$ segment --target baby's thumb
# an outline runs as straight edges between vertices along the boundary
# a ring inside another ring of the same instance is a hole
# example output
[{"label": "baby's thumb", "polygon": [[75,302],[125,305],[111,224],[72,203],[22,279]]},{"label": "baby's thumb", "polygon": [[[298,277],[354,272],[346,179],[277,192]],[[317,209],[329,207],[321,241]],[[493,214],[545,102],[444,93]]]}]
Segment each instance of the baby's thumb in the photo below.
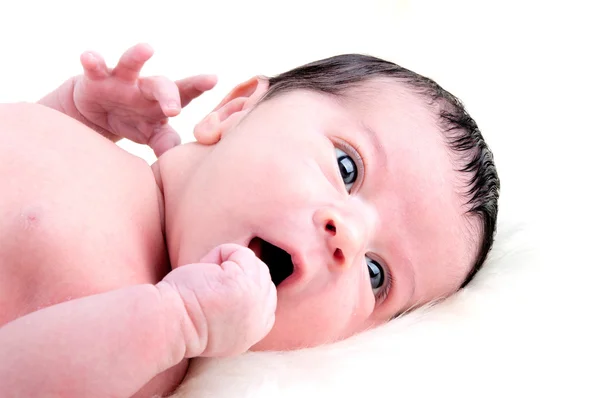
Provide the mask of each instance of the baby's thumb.
[{"label": "baby's thumb", "polygon": [[159,157],[164,153],[173,147],[178,146],[181,142],[181,138],[173,128],[166,124],[157,132],[150,138],[148,144],[153,150],[157,158]]}]

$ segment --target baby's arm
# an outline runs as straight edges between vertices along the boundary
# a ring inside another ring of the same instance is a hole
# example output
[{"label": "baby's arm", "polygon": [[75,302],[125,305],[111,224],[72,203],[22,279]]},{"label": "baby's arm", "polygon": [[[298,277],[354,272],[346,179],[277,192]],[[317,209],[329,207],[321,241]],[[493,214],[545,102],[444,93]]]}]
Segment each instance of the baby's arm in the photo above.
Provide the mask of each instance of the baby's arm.
[{"label": "baby's arm", "polygon": [[185,350],[185,343],[179,330],[180,309],[174,300],[165,300],[157,287],[150,285],[141,285],[62,303],[27,315],[3,326],[0,331],[0,397],[58,396],[63,397],[129,397],[156,375],[182,361]]},{"label": "baby's arm", "polygon": [[0,397],[50,396],[73,397],[130,397],[157,374],[179,363],[182,359],[200,356],[225,356],[243,352],[265,336],[273,325],[276,302],[276,294],[266,266],[249,249],[235,245],[223,245],[210,252],[202,263],[182,266],[169,273],[158,285],[139,285],[63,303],[34,312],[3,326],[0,331]]}]

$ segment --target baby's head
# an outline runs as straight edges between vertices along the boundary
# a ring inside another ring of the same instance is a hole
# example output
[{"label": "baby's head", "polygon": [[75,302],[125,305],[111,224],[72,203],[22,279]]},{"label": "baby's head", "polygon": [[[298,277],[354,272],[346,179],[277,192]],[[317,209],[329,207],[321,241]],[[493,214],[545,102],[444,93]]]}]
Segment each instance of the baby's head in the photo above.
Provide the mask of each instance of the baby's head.
[{"label": "baby's head", "polygon": [[358,55],[344,55],[311,63],[270,79],[254,78],[236,87],[195,131],[198,140],[212,145],[187,144],[168,152],[159,160],[164,187],[167,237],[173,267],[197,261],[216,245],[230,242],[249,246],[267,263],[278,286],[278,306],[274,329],[254,349],[289,349],[311,346],[343,338],[379,324],[420,305],[450,295],[469,282],[482,265],[493,242],[496,221],[499,181],[491,154],[476,125],[459,101],[431,80],[381,59]]}]

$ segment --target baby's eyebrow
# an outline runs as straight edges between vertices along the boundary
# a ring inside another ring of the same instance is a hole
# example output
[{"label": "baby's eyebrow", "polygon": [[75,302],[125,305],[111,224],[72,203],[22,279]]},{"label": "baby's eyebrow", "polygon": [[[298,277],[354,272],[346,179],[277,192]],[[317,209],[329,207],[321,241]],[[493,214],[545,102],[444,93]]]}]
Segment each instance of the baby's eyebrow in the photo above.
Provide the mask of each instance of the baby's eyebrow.
[{"label": "baby's eyebrow", "polygon": [[378,157],[378,161],[381,162],[381,166],[385,169],[387,164],[387,154],[378,134],[371,128],[362,121],[360,124],[361,129],[365,132],[368,137],[370,142],[376,153]]}]

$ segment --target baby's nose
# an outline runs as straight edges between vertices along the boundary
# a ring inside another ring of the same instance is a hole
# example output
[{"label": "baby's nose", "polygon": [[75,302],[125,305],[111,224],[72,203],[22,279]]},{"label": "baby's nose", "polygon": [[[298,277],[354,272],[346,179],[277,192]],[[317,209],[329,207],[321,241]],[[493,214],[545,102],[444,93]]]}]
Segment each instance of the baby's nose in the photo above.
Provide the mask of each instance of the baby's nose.
[{"label": "baby's nose", "polygon": [[318,210],[315,214],[314,220],[317,227],[321,232],[325,240],[325,246],[327,251],[328,263],[337,268],[345,268],[351,266],[359,255],[361,256],[364,249],[366,236],[365,227],[360,221],[358,217],[353,217],[349,215],[343,215],[342,212],[332,208],[324,208]]}]

